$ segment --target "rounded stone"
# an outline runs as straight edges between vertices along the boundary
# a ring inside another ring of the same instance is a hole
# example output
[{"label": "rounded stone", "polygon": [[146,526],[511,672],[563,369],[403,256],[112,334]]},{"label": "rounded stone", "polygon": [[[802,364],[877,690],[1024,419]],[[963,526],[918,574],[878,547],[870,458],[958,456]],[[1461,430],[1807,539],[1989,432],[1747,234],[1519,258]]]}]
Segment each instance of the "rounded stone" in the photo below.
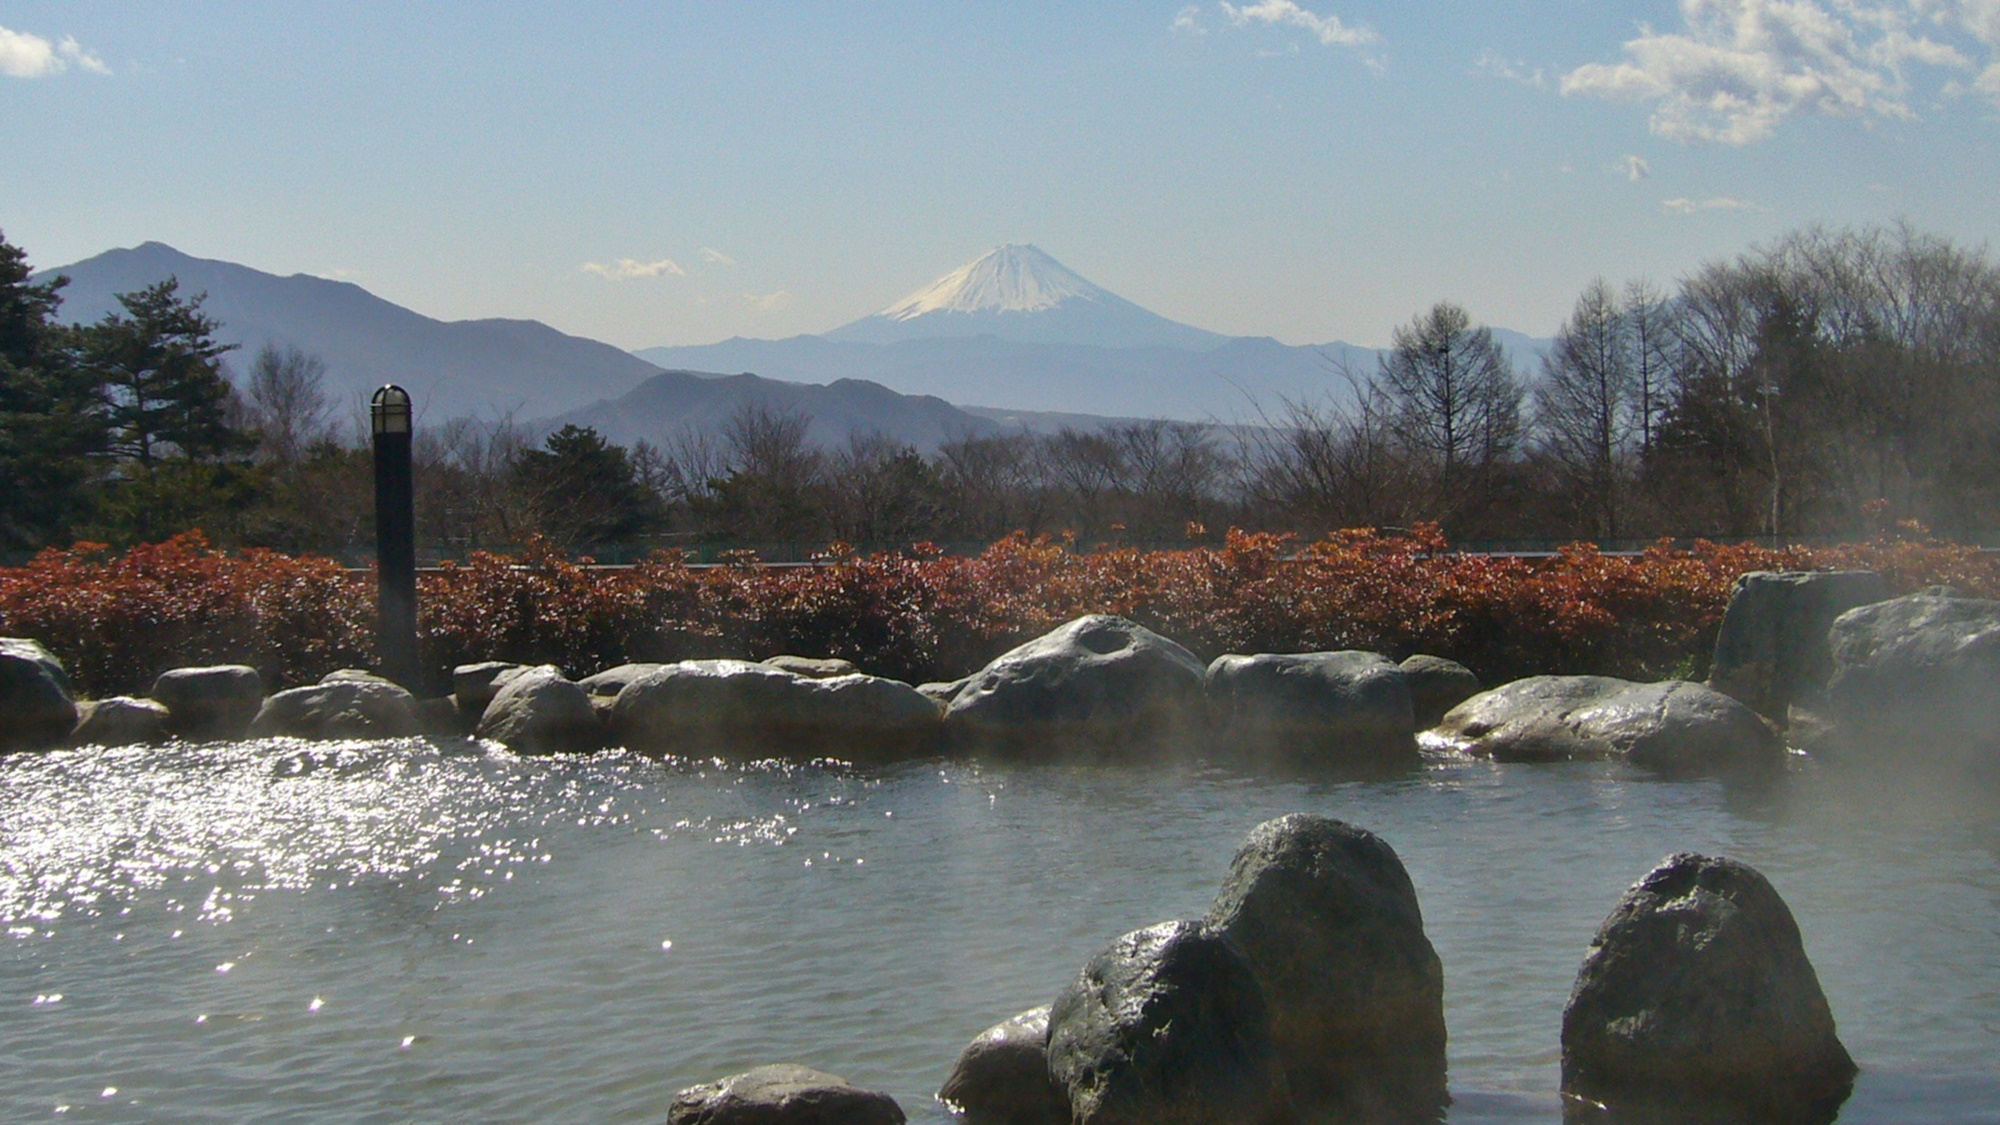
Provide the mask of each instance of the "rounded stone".
[{"label": "rounded stone", "polygon": [[117,696],[102,700],[88,701],[77,705],[78,719],[69,740],[75,746],[95,745],[109,747],[156,744],[166,740],[169,713],[165,706],[154,700]]},{"label": "rounded stone", "polygon": [[1184,647],[1122,617],[1092,615],[1076,619],[999,657],[970,677],[952,698],[945,717],[949,733],[961,743],[1048,754],[1081,753],[1160,752],[1201,729],[1204,721],[1204,666]]},{"label": "rounded stone", "polygon": [[1481,682],[1476,674],[1460,663],[1435,655],[1416,654],[1399,663],[1410,695],[1415,725],[1421,730],[1435,726],[1449,710],[1482,690]]},{"label": "rounded stone", "polygon": [[728,756],[733,758],[838,756],[877,761],[902,759],[934,751],[941,725],[938,706],[903,682],[856,674],[817,680],[760,664],[731,660],[698,660],[665,665],[625,685],[611,706],[612,733],[628,747],[643,753]]},{"label": "rounded stone", "polygon": [[1167,922],[1125,935],[1091,960],[1051,1006],[1048,1051],[1049,1076],[1066,1095],[1074,1125],[1279,1125],[1293,1120],[1284,1066],[1273,1043],[1265,996],[1249,963],[1230,940],[1194,921]]},{"label": "rounded stone", "polygon": [[776,1063],[678,1092],[667,1114],[668,1125],[904,1125],[907,1118],[889,1094],[858,1088],[840,1077],[798,1065]]},{"label": "rounded stone", "polygon": [[45,749],[61,745],[76,726],[79,717],[72,698],[70,680],[60,661],[37,641],[21,638],[0,638],[0,752]]},{"label": "rounded stone", "polygon": [[1019,1014],[980,1033],[965,1047],[936,1096],[968,1125],[1069,1125],[1070,1113],[1066,1095],[1049,1077],[1047,1045],[1051,1007],[1045,1005]]},{"label": "rounded stone", "polygon": [[1385,657],[1371,652],[1340,651],[1293,654],[1223,655],[1210,664],[1206,673],[1206,693],[1210,723],[1217,743],[1240,755],[1302,762],[1369,761],[1416,758],[1415,728],[1410,697],[1402,671]]},{"label": "rounded stone", "polygon": [[584,688],[564,678],[554,666],[545,665],[524,669],[509,678],[487,706],[475,730],[478,737],[500,742],[518,754],[582,753],[597,749],[604,745],[606,732]]},{"label": "rounded stone", "polygon": [[1581,759],[1620,759],[1664,773],[1683,774],[1769,769],[1783,765],[1785,749],[1777,730],[1745,704],[1703,685],[1681,680],[1644,684],[1600,676],[1535,676],[1483,692],[1454,707],[1430,733],[1444,745],[1471,755],[1503,761],[1551,761]]},{"label": "rounded stone", "polygon": [[1426,1120],[1440,1113],[1446,1101],[1446,1033],[1441,962],[1426,935],[1414,886],[1394,849],[1374,834],[1336,819],[1293,813],[1257,826],[1239,850],[1205,923],[1239,947],[1261,984],[1271,1012],[1272,1034],[1300,1106],[1354,1120]]},{"label": "rounded stone", "polygon": [[1673,1107],[1690,1120],[1831,1121],[1857,1070],[1836,1034],[1834,1021],[1790,911],[1769,882],[1750,866],[1728,859],[1676,852],[1629,889],[1597,932],[1563,1014],[1562,1090],[1616,1108]]},{"label": "rounded stone", "polygon": [[247,732],[252,737],[294,737],[320,739],[408,737],[420,734],[422,727],[413,695],[397,685],[361,680],[338,680],[281,691],[266,699]]},{"label": "rounded stone", "polygon": [[171,669],[157,677],[149,695],[169,709],[169,732],[188,739],[233,739],[242,737],[264,702],[264,686],[261,675],[251,666],[236,664]]}]

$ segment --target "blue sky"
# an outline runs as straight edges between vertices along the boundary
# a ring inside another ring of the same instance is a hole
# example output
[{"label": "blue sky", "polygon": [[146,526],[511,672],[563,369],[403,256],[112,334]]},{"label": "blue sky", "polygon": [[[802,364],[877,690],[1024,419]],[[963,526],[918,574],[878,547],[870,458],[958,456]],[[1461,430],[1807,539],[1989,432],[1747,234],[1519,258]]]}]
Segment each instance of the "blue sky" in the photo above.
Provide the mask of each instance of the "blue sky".
[{"label": "blue sky", "polygon": [[516,5],[0,3],[0,229],[43,267],[150,240],[272,271],[343,277],[433,317],[527,316],[626,347],[819,332],[866,314],[1001,242],[1033,242],[1092,280],[1165,315],[1224,333],[1377,344],[1429,302],[1450,297],[1487,322],[1548,335],[1592,276],[1673,278],[1802,224],[1908,220],[1970,244],[2000,236],[2000,0],[1490,0],[1416,4],[1371,0],[1207,2]]}]

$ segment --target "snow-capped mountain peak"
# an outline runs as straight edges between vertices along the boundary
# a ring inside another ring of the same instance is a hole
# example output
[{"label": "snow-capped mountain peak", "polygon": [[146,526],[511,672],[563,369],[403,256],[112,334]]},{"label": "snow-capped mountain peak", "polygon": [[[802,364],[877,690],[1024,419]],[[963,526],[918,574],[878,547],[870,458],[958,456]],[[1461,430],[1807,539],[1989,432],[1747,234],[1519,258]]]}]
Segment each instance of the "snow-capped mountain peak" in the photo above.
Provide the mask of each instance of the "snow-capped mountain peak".
[{"label": "snow-capped mountain peak", "polygon": [[992,337],[1026,343],[1091,345],[1101,347],[1163,347],[1203,351],[1222,345],[1226,337],[1160,317],[1081,277],[1033,245],[1004,245],[940,278],[875,314],[835,329],[824,337],[833,342],[889,343],[922,339]]},{"label": "snow-capped mountain peak", "polygon": [[1051,309],[1068,300],[1102,301],[1109,293],[1075,273],[1036,246],[1025,244],[1008,244],[995,249],[896,302],[876,315],[894,321],[904,321],[935,312],[1035,312]]}]

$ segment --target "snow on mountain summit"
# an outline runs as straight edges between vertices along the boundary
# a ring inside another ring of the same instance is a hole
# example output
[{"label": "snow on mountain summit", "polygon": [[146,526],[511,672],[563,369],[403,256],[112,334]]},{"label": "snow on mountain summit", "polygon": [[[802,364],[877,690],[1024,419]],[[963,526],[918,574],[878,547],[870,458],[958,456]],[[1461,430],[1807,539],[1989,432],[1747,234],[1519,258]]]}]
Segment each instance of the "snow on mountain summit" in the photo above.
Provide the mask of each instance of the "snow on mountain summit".
[{"label": "snow on mountain summit", "polygon": [[888,343],[924,339],[992,337],[1022,343],[1082,345],[1113,348],[1158,347],[1204,351],[1221,345],[1228,338],[1159,316],[1083,278],[1034,245],[1002,245],[878,312],[825,334],[827,341],[855,343]]},{"label": "snow on mountain summit", "polygon": [[1035,312],[1053,308],[1067,300],[1101,301],[1112,296],[1031,244],[1008,244],[995,249],[896,302],[876,315],[890,320],[905,321],[934,312]]}]

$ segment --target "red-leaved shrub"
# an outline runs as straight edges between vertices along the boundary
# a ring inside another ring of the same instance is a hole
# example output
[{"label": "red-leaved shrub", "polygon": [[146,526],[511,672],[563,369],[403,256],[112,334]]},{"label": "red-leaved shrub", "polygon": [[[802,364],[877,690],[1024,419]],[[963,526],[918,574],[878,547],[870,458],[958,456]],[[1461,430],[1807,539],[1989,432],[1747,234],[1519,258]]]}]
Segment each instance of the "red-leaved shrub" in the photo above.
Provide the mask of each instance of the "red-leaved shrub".
[{"label": "red-leaved shrub", "polygon": [[[1397,657],[1423,651],[1462,660],[1492,683],[1535,672],[1589,672],[1643,679],[1702,673],[1734,577],[1751,570],[1846,568],[1879,570],[1897,592],[1946,583],[1978,596],[2000,596],[2000,560],[1971,548],[1924,538],[1885,538],[1840,547],[1775,549],[1698,543],[1691,549],[1654,548],[1636,556],[1607,556],[1582,543],[1541,559],[1454,553],[1433,526],[1402,535],[1346,530],[1316,542],[1231,530],[1220,548],[1079,553],[1060,540],[1012,535],[972,557],[950,557],[923,543],[899,553],[859,556],[837,543],[812,567],[766,567],[747,560],[697,569],[666,553],[626,569],[595,569],[539,544],[517,557],[480,554],[420,577],[420,646],[439,690],[451,665],[489,659],[554,664],[575,676],[627,661],[726,655],[758,658],[782,652],[847,658],[868,671],[914,681],[960,677],[1013,645],[1085,612],[1120,613],[1184,643],[1199,654],[1362,648]],[[273,688],[309,681],[336,667],[373,663],[373,580],[329,561],[255,550],[224,554],[193,533],[116,555],[92,543],[42,554],[25,567],[0,571],[0,633],[38,638],[64,659],[83,688],[93,693],[144,690],[161,669],[223,661],[256,664]]]}]

